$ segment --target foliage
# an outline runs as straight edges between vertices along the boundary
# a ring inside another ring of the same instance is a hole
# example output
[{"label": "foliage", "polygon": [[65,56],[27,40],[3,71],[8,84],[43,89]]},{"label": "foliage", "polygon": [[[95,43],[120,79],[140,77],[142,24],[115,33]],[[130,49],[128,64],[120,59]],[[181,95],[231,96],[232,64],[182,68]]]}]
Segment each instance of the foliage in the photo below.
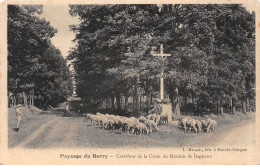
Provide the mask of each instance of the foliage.
[{"label": "foliage", "polygon": [[24,6],[9,5],[8,8],[8,86],[8,90],[14,94],[17,94],[25,91],[23,86],[32,85],[33,87],[36,98],[36,105],[40,106],[55,105],[60,102],[65,100],[70,93],[71,87],[71,83],[70,74],[65,62],[59,50],[57,49],[51,44],[50,39],[54,36],[57,31],[44,19],[40,18],[37,14],[41,14],[42,6]]},{"label": "foliage", "polygon": [[[133,96],[134,102],[138,102],[138,90],[144,90],[146,95],[159,89],[159,78],[162,65],[162,60],[151,55],[150,51],[159,51],[157,47],[162,42],[166,53],[171,53],[171,57],[167,58],[164,63],[164,77],[166,81],[166,88],[172,100],[179,96],[186,100],[191,99],[197,110],[202,111],[207,109],[216,110],[231,101],[235,102],[239,101],[244,102],[247,98],[254,102],[255,73],[254,48],[255,42],[254,13],[250,14],[243,6],[235,5],[163,5],[160,13],[157,5],[71,5],[70,14],[74,16],[78,15],[81,20],[80,25],[71,25],[71,30],[77,33],[75,40],[77,47],[72,50],[69,59],[74,60],[77,77],[78,92],[80,97],[93,100],[100,100],[120,94]],[[176,96],[176,88],[180,89]]]}]

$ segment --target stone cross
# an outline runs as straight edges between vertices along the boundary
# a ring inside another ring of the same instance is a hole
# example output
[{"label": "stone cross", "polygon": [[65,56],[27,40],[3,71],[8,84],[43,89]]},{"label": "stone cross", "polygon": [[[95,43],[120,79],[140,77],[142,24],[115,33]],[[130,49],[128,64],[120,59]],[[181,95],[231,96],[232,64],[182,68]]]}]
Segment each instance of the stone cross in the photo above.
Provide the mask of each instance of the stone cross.
[{"label": "stone cross", "polygon": [[162,58],[163,59],[163,63],[161,72],[160,83],[160,99],[163,100],[164,98],[164,87],[163,74],[164,60],[169,56],[171,56],[171,54],[167,54],[163,53],[163,44],[160,44],[160,53],[158,54],[156,53],[152,53],[153,56],[157,56]]}]

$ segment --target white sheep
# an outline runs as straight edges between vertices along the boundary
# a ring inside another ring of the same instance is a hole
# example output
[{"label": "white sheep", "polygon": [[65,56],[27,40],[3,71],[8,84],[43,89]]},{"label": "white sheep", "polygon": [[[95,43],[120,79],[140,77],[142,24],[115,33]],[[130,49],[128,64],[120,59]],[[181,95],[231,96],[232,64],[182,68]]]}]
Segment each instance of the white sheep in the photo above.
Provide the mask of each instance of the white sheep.
[{"label": "white sheep", "polygon": [[183,126],[185,133],[187,130],[187,124],[188,118],[182,118],[181,122],[182,128]]},{"label": "white sheep", "polygon": [[196,120],[196,126],[199,133],[202,131],[202,123],[198,120]]},{"label": "white sheep", "polygon": [[153,133],[151,132],[156,131],[159,129],[157,129],[157,125],[154,121],[150,120],[146,120],[144,124],[146,125],[149,130],[149,133]]},{"label": "white sheep", "polygon": [[114,123],[115,125],[115,121],[114,118],[110,118],[109,120],[108,118],[108,125],[107,125],[110,130],[114,131],[115,127]]},{"label": "white sheep", "polygon": [[139,118],[139,122],[142,122],[143,123],[147,120],[146,117],[142,116],[140,117]]},{"label": "white sheep", "polygon": [[156,122],[157,126],[160,124],[161,116],[158,114],[155,119],[155,124]]},{"label": "white sheep", "polygon": [[212,119],[208,119],[207,122],[208,122],[207,131],[208,132],[215,131],[215,130],[217,126],[217,121]]},{"label": "white sheep", "polygon": [[146,116],[146,119],[151,120],[152,118],[152,114],[150,114]]},{"label": "white sheep", "polygon": [[109,123],[109,119],[108,121],[107,116],[106,118],[105,116],[101,118],[101,122],[102,126],[103,129],[107,128],[107,127]]},{"label": "white sheep", "polygon": [[140,134],[141,137],[141,134],[146,134],[144,133],[148,134],[149,132],[148,128],[147,127],[144,123],[138,123],[136,126],[135,130],[137,130],[134,132],[138,133],[137,132]]},{"label": "white sheep", "polygon": [[202,130],[205,130],[205,132],[208,126],[208,122],[205,120],[201,120],[202,126]]},{"label": "white sheep", "polygon": [[160,118],[161,123],[166,124],[168,124],[168,118],[167,114],[162,114]]},{"label": "white sheep", "polygon": [[96,125],[94,126],[98,125],[99,128],[100,124],[100,121],[101,117],[96,115],[92,115],[90,119],[91,119],[91,125],[93,126]]},{"label": "white sheep", "polygon": [[92,115],[93,114],[87,113],[86,117],[87,119],[88,121]]},{"label": "white sheep", "polygon": [[186,123],[189,130],[190,131],[193,129],[197,134],[196,121],[197,120],[192,119],[188,119]]},{"label": "white sheep", "polygon": [[131,118],[127,118],[125,121],[124,127],[125,127],[126,132],[131,133],[129,132],[133,133],[136,126],[136,125],[140,123],[139,121],[140,120],[134,117],[129,117]]},{"label": "white sheep", "polygon": [[156,119],[156,115],[157,117],[156,113],[152,113],[154,114],[151,114],[151,121],[152,119],[155,123],[156,121],[155,122]]}]

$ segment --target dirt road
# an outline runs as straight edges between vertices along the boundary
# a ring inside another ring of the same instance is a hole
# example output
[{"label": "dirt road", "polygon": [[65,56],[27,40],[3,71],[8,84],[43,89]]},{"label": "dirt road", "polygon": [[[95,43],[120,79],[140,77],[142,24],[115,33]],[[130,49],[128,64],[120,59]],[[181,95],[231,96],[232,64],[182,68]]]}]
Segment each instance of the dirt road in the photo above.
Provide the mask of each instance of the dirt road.
[{"label": "dirt road", "polygon": [[218,146],[231,146],[248,145],[253,144],[256,142],[256,138],[255,131],[256,133],[255,127],[256,129],[256,124],[255,122],[251,122],[249,123],[242,123],[237,127],[230,130],[220,136],[220,141],[215,144]]},{"label": "dirt road", "polygon": [[17,133],[13,130],[16,120],[11,111],[9,114],[9,133],[8,137],[9,147],[30,148],[54,148],[63,147],[71,148],[94,147],[124,147],[128,146],[143,147],[153,147],[151,146],[166,147],[198,146],[213,145],[226,145],[228,144],[233,145],[246,144],[255,142],[254,130],[255,126],[254,123],[246,122],[238,124],[240,126],[232,127],[222,128],[213,133],[202,133],[198,134],[190,132],[186,133],[182,130],[173,126],[165,126],[167,125],[159,126],[159,131],[148,135],[141,136],[124,133],[126,132],[105,130],[91,126],[89,122],[87,122],[85,117],[73,116],[75,117],[63,117],[62,112],[50,111],[51,112],[32,113],[24,114],[21,123],[20,131]]}]

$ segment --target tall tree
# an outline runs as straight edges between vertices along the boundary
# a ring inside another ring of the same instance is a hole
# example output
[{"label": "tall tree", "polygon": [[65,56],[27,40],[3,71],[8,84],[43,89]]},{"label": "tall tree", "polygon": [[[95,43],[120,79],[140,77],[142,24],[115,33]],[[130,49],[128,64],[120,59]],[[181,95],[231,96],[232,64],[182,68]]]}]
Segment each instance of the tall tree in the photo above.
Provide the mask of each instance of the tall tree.
[{"label": "tall tree", "polygon": [[27,6],[9,5],[8,8],[8,88],[9,91],[16,95],[25,91],[25,87],[29,85],[33,86],[34,94],[36,98],[36,105],[39,106],[55,105],[60,102],[64,101],[71,91],[71,83],[70,74],[65,62],[59,50],[54,47],[50,42],[50,38],[54,36],[57,31],[46,20],[39,17],[38,15],[41,14],[42,6]]}]

